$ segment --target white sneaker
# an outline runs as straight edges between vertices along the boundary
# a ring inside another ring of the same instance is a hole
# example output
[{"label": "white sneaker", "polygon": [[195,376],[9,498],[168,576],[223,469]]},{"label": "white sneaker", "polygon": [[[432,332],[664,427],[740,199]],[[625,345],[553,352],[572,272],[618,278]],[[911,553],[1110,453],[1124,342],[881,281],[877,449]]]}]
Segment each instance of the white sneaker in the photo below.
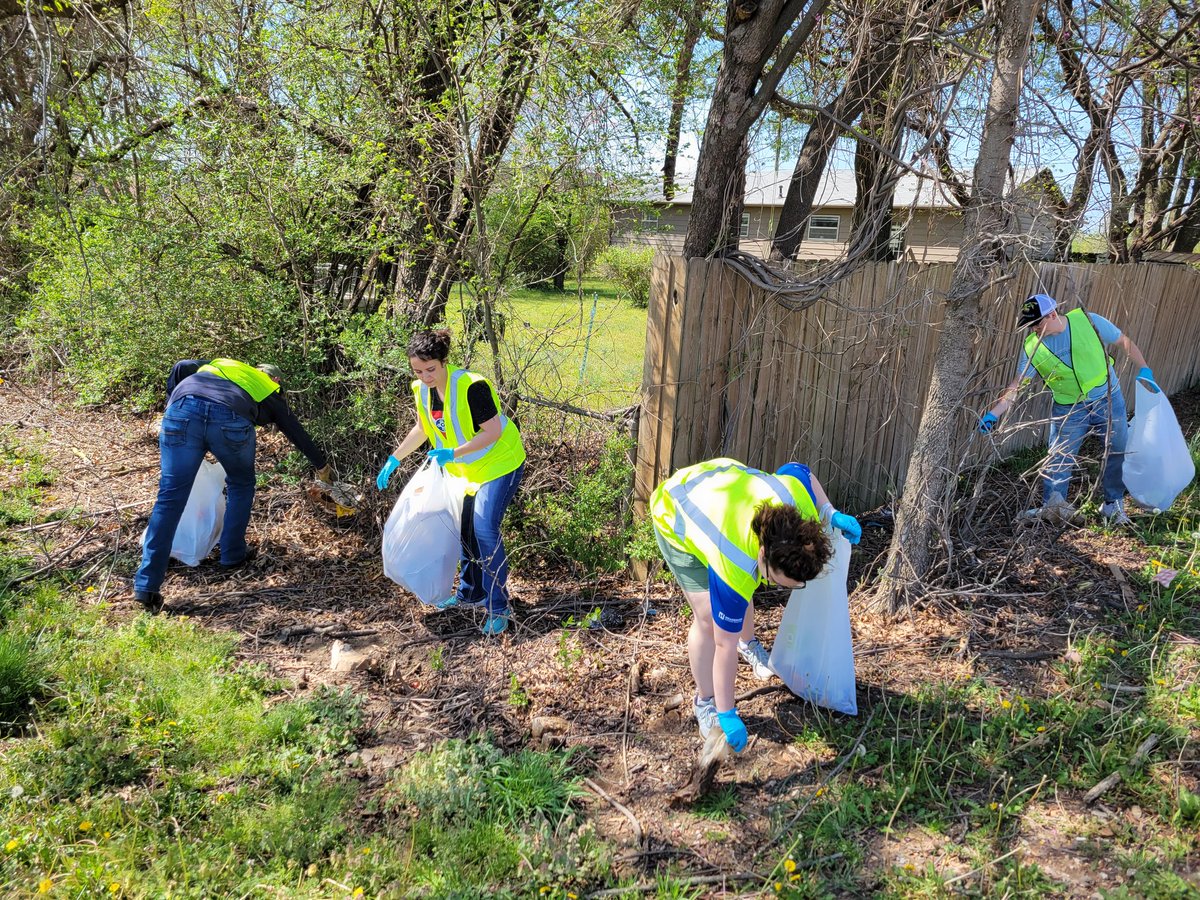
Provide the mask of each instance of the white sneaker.
[{"label": "white sneaker", "polygon": [[748,642],[738,641],[738,651],[743,660],[750,664],[754,675],[759,680],[769,680],[774,674],[769,665],[768,661],[769,657],[768,653],[759,640],[755,638]]},{"label": "white sneaker", "polygon": [[1111,501],[1103,504],[1101,508],[1102,515],[1109,526],[1123,526],[1132,524],[1131,520],[1125,512],[1123,501]]},{"label": "white sneaker", "polygon": [[693,703],[693,709],[702,737],[707,738],[713,728],[719,726],[718,717],[714,699],[702,700],[696,696]]},{"label": "white sneaker", "polygon": [[1069,523],[1077,517],[1077,510],[1072,504],[1068,503],[1062,495],[1055,491],[1041,509],[1040,518],[1044,521],[1056,523]]}]

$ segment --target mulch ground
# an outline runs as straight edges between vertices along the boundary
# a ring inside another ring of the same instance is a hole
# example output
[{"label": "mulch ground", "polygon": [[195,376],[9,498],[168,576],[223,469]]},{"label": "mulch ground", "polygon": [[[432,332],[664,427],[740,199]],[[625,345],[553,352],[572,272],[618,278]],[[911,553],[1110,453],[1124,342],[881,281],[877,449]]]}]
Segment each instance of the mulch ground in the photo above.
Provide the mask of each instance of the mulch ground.
[{"label": "mulch ground", "polygon": [[[739,704],[753,738],[748,749],[718,779],[736,785],[740,819],[728,828],[671,805],[671,797],[688,779],[700,745],[689,708],[692,687],[684,646],[688,622],[672,585],[613,577],[587,578],[548,569],[513,574],[516,624],[499,640],[480,636],[481,613],[472,610],[430,611],[383,577],[379,554],[381,523],[391,498],[369,497],[358,517],[341,523],[308,501],[302,487],[273,479],[257,495],[249,536],[260,556],[243,570],[226,574],[211,560],[194,569],[173,566],[164,589],[168,611],[235,634],[242,659],[267,665],[301,692],[323,682],[350,683],[367,696],[369,744],[358,756],[363,778],[381,785],[389,770],[420,748],[486,728],[502,746],[529,746],[536,723],[543,745],[586,745],[594,762],[593,782],[630,812],[645,839],[639,847],[629,815],[597,796],[588,812],[604,835],[626,849],[620,865],[647,873],[667,861],[698,875],[742,870],[771,835],[767,812],[785,788],[818,782],[838,756],[818,758],[792,740],[818,712],[775,683]],[[1028,497],[1032,484],[1015,475],[991,472],[956,537],[955,569],[941,572],[927,596],[901,617],[858,609],[853,614],[860,711],[886,695],[904,694],[931,682],[983,678],[1034,695],[1055,690],[1050,662],[1061,656],[1071,635],[1102,626],[1105,607],[1126,607],[1120,574],[1146,565],[1146,551],[1131,536],[1070,527],[1015,528],[1006,498]],[[158,478],[158,452],[150,421],[106,408],[73,408],[40,386],[7,382],[0,389],[0,421],[16,425],[18,441],[42,446],[57,474],[48,505],[84,511],[76,523],[19,532],[50,561],[81,568],[117,618],[135,614],[129,585]],[[1073,854],[1064,836],[1072,819],[1092,814],[1064,797],[1042,833],[1025,836],[1042,867],[1089,893],[1124,879],[1112,862]],[[854,558],[851,585],[868,578],[890,541],[890,511],[881,508],[861,516],[868,527]],[[871,851],[879,864],[936,862],[946,842],[919,832]],[[337,675],[330,670],[331,645],[338,640],[369,653],[373,662],[367,671]],[[756,623],[768,647],[782,616],[787,595],[767,592],[758,605]],[[288,446],[278,434],[259,432],[260,472],[282,457]],[[1200,421],[1199,391],[1175,399],[1175,408],[1190,433]],[[594,628],[563,631],[599,606],[603,614]],[[738,688],[744,693],[763,687],[742,668]]]}]

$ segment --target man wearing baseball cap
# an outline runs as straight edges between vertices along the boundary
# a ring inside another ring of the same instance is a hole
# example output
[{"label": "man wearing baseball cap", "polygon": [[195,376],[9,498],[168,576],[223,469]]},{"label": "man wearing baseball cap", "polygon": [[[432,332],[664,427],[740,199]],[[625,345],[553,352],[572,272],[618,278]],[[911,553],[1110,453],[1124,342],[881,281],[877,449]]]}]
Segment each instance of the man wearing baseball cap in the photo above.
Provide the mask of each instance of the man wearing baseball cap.
[{"label": "man wearing baseball cap", "polygon": [[1074,463],[1086,436],[1095,432],[1106,445],[1102,482],[1104,501],[1100,511],[1110,524],[1129,524],[1124,510],[1123,457],[1127,440],[1127,416],[1125,402],[1107,348],[1117,346],[1140,368],[1137,377],[1153,391],[1159,390],[1139,348],[1108,319],[1080,308],[1061,315],[1056,300],[1046,294],[1034,294],[1023,301],[1017,326],[1029,329],[1017,366],[1018,376],[979,422],[979,432],[989,434],[1023,388],[1036,373],[1053,394],[1048,460],[1043,471],[1043,512],[1068,519],[1075,510],[1065,501]]}]

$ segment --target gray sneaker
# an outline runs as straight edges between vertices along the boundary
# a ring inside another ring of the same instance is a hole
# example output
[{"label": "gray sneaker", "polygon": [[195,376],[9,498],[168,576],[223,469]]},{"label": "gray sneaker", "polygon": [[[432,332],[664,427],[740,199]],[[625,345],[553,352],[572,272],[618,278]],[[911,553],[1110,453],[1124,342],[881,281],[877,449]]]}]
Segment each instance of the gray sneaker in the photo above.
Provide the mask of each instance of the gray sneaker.
[{"label": "gray sneaker", "polygon": [[1101,508],[1101,512],[1108,526],[1122,526],[1131,525],[1132,521],[1125,512],[1123,501],[1111,501],[1103,504]]},{"label": "gray sneaker", "polygon": [[719,726],[717,712],[714,699],[702,700],[696,696],[693,703],[693,709],[702,737],[707,738],[713,728]]},{"label": "gray sneaker", "polygon": [[774,674],[769,665],[768,661],[769,657],[768,653],[759,640],[755,638],[748,642],[738,641],[738,651],[741,658],[751,665],[754,676],[759,680],[769,680]]}]

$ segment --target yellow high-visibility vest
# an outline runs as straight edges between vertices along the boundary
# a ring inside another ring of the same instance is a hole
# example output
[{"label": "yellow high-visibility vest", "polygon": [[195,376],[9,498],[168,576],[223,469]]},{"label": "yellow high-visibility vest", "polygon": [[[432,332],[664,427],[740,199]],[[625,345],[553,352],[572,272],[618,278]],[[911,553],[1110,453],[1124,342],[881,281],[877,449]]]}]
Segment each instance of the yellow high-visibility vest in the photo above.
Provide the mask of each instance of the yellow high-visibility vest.
[{"label": "yellow high-visibility vest", "polygon": [[792,476],[765,473],[728,458],[717,458],[681,469],[655,489],[649,501],[654,528],[673,546],[702,560],[728,585],[748,601],[765,574],[758,572],[759,540],[750,527],[758,506],[765,502],[778,503],[797,508],[805,519],[819,520],[819,515],[809,491],[800,480]]}]

